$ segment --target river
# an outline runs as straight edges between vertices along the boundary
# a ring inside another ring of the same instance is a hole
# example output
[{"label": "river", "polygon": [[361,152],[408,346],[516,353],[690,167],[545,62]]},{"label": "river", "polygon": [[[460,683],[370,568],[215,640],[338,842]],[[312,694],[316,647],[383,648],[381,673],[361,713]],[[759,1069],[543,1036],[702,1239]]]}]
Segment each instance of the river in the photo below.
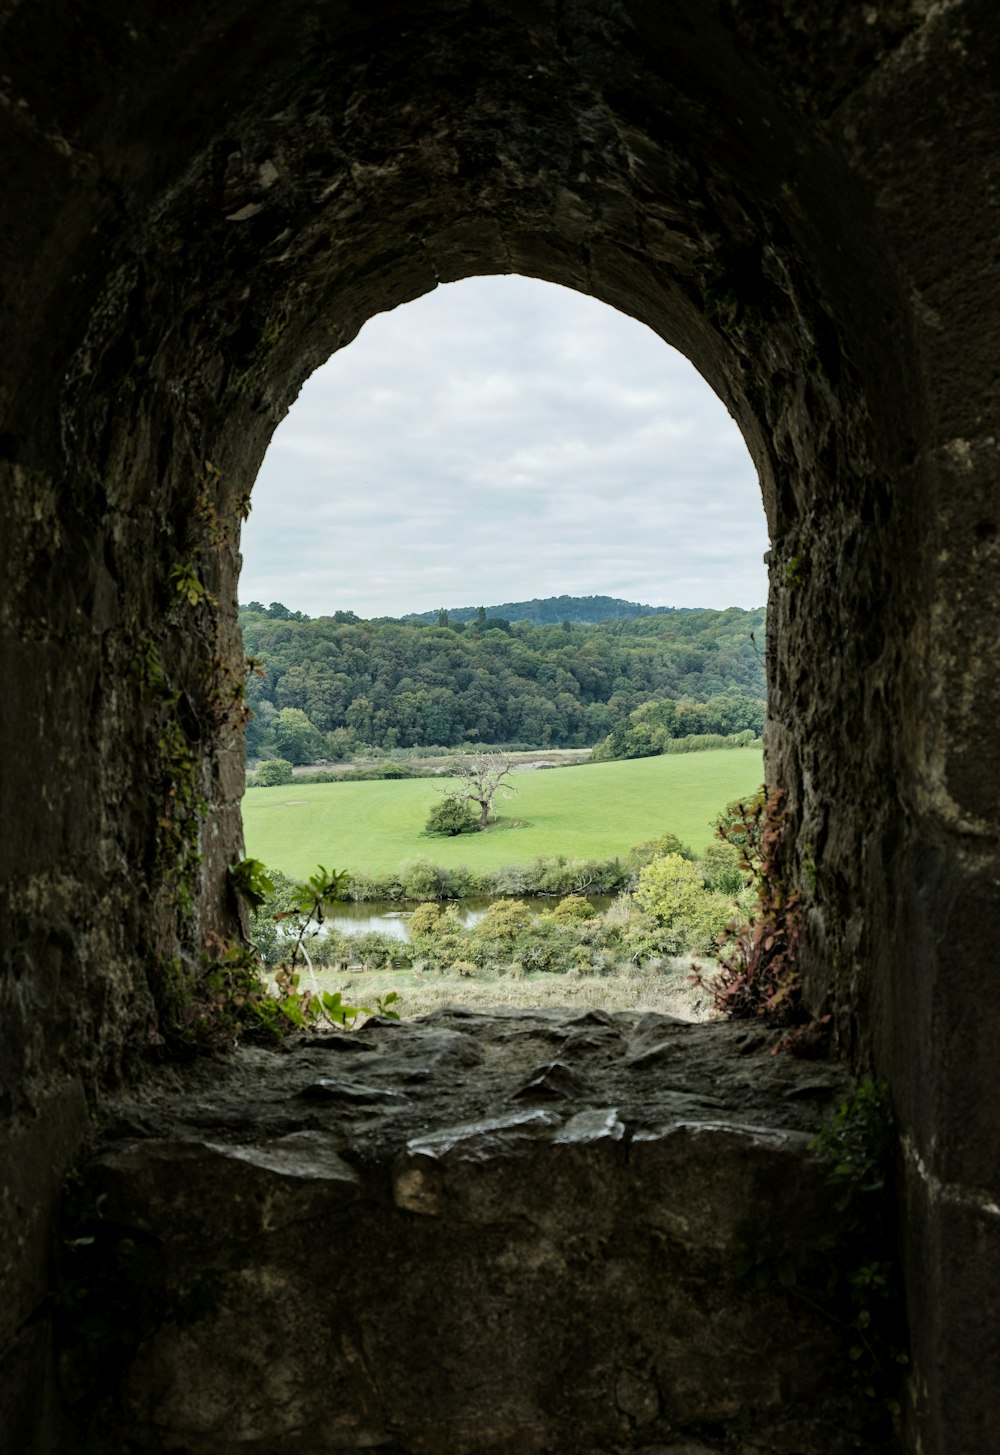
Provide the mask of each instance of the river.
[{"label": "river", "polygon": [[[409,941],[408,925],[412,907],[401,906],[399,902],[386,900],[337,903],[326,915],[326,922],[343,933],[354,936],[376,931],[389,935],[401,941]],[[471,897],[445,903],[453,908],[463,928],[472,928],[483,918],[494,898],[486,896]],[[558,897],[525,897],[523,901],[536,916],[554,908],[559,901]],[[587,895],[587,899],[598,912],[604,912],[614,901],[616,895]]]}]

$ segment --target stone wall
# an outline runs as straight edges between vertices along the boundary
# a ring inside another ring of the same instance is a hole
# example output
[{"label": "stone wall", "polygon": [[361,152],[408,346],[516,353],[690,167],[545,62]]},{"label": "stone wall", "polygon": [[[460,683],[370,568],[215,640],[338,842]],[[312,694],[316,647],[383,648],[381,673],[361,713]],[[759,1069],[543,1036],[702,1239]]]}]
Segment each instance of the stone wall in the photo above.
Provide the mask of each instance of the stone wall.
[{"label": "stone wall", "polygon": [[998,12],[990,0],[901,0],[829,5],[574,0],[558,5],[432,0],[420,12],[388,2],[222,0],[216,5],[23,3],[0,5],[0,132],[6,167],[0,233],[0,479],[7,566],[0,589],[4,689],[0,1100],[7,1178],[0,1207],[0,1344],[13,1392],[46,1360],[42,1303],[56,1187],[103,1097],[150,1066],[177,969],[199,955],[204,932],[232,928],[223,869],[239,852],[240,739],[226,696],[241,661],[234,615],[240,509],[271,433],[306,376],[374,313],[467,274],[516,271],[578,287],[642,319],[691,357],[738,418],[758,467],[771,534],[769,782],[786,790],[788,872],[811,896],[806,952],[810,1003],[836,1009],[840,1050],[890,1080],[908,1167],[902,1240],[916,1356],[908,1441],[925,1453],[987,1450],[997,1410],[986,1357],[999,1293],[996,1135],[989,1094],[998,1017],[987,979],[997,911],[996,604],[997,129]]},{"label": "stone wall", "polygon": [[878,1403],[861,1395],[844,1320],[851,1317],[848,1279],[865,1251],[830,1186],[831,1162],[809,1152],[811,1139],[847,1090],[843,1070],[767,1056],[766,1037],[745,1027],[688,1025],[660,1015],[516,1011],[479,1014],[455,1008],[407,1025],[372,1021],[355,1034],[313,1038],[285,1054],[254,1051],[188,1078],[184,1091],[151,1085],[119,1104],[85,1176],[75,1237],[94,1238],[66,1257],[67,1274],[89,1292],[64,1322],[61,1380],[91,1453],[382,1450],[398,1455],[615,1455],[619,1452],[757,1450],[817,1455],[880,1447],[892,1428]]}]

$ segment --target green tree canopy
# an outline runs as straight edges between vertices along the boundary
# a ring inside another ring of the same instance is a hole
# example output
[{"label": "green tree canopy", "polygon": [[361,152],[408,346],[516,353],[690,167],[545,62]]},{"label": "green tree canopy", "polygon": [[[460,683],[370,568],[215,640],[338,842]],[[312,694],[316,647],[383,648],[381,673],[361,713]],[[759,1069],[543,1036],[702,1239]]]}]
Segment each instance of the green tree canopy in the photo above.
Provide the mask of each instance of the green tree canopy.
[{"label": "green tree canopy", "polygon": [[273,723],[271,731],[279,754],[293,764],[304,764],[312,762],[321,754],[323,745],[321,736],[302,708],[286,707],[281,709]]},{"label": "green tree canopy", "polygon": [[[264,663],[265,679],[251,679],[247,695],[255,714],[298,707],[321,734],[349,731],[354,741],[374,746],[460,745],[479,742],[588,747],[621,725],[623,735],[606,757],[657,751],[656,736],[758,729],[764,692],[763,667],[752,637],[763,629],[764,611],[683,611],[585,625],[575,620],[570,631],[562,631],[563,609],[548,624],[530,625],[511,616],[473,613],[470,630],[463,630],[450,612],[447,621],[360,621],[347,611],[310,621],[275,602],[274,608],[240,610],[246,650]],[[666,722],[660,707],[634,725],[629,716],[648,702],[675,703],[677,722]],[[273,741],[269,733],[253,732],[253,747],[261,756],[290,755]],[[699,712],[715,698],[710,712]]]},{"label": "green tree canopy", "polygon": [[293,764],[286,759],[271,759],[259,763],[253,781],[253,786],[276,786],[293,782]]},{"label": "green tree canopy", "polygon": [[451,797],[444,797],[432,807],[425,824],[425,828],[428,833],[455,836],[463,832],[472,830],[476,824],[475,814],[470,803]]}]

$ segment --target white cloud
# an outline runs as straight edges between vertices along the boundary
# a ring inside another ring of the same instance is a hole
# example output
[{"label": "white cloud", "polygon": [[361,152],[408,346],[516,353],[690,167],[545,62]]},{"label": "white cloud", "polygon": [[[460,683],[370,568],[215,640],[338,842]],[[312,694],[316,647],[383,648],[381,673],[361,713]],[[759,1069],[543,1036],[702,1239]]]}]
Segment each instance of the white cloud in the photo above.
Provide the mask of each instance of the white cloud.
[{"label": "white cloud", "polygon": [[277,600],[313,615],[349,608],[364,616],[521,599],[560,593],[618,595],[655,605],[760,605],[766,597],[766,529],[755,472],[735,422],[690,364],[642,325],[586,297],[526,278],[481,278],[447,286],[367,324],[360,336],[313,375],[273,440],[253,492],[253,513],[244,531],[240,600]]}]

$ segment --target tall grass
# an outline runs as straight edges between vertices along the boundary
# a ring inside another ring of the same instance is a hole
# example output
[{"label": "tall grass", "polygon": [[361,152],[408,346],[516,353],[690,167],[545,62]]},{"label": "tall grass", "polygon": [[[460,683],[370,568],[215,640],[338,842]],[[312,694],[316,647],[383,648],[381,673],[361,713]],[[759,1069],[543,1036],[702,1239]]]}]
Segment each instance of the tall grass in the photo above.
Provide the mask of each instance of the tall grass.
[{"label": "tall grass", "polygon": [[680,959],[658,969],[632,967],[611,975],[558,974],[542,973],[515,977],[482,971],[474,976],[420,974],[413,971],[368,971],[351,975],[317,967],[314,981],[321,990],[342,991],[345,1003],[374,1005],[376,998],[396,990],[400,998],[393,1006],[403,1019],[415,1018],[447,1004],[487,1010],[508,1007],[566,1007],[579,1010],[600,1009],[608,1011],[652,1011],[695,1022],[715,1018],[709,994],[689,982],[691,963]]}]

